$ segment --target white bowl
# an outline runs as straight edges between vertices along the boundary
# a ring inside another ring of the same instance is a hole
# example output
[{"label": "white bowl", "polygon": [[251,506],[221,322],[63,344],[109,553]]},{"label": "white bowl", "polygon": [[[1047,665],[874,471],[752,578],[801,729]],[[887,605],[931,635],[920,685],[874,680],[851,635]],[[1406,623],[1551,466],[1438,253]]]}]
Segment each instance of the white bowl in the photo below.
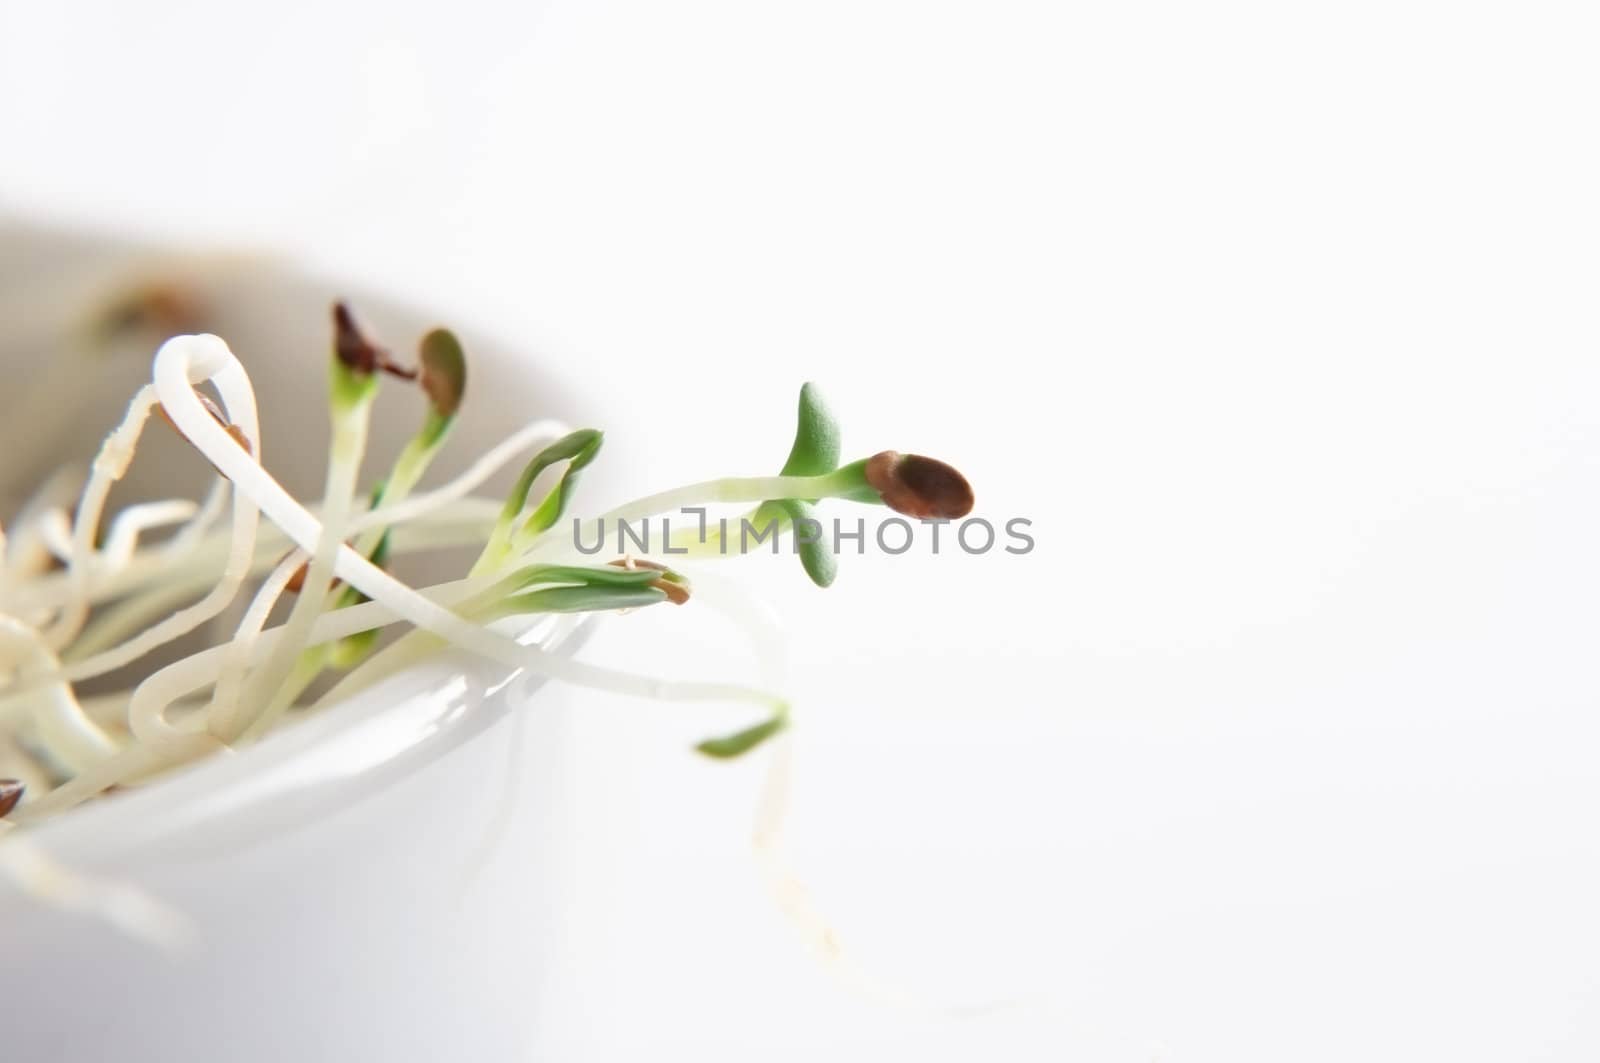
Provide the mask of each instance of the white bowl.
[{"label": "white bowl", "polygon": [[[575,841],[563,797],[564,689],[453,653],[404,674],[234,756],[214,758],[150,786],[86,806],[30,834],[34,844],[71,870],[154,901],[179,914],[192,932],[193,944],[174,952],[131,938],[103,920],[38,903],[0,875],[0,1058],[20,1060],[491,1060],[523,1057],[539,1026],[540,985],[562,941],[551,869]],[[399,352],[436,321],[418,311],[366,298],[269,262],[197,262],[97,238],[0,224],[0,309],[11,335],[0,343],[0,365],[34,365],[54,354],[85,301],[151,269],[188,276],[204,294],[215,324],[252,372],[261,399],[265,463],[297,491],[315,494],[327,431],[323,394],[330,299],[346,294]],[[574,416],[542,374],[466,324],[453,321],[472,358],[467,406],[446,472],[534,416]],[[149,367],[149,349],[105,358],[53,425],[40,430],[33,462],[10,462],[12,473],[28,479],[66,458],[87,456]],[[151,454],[142,449],[128,481],[141,493],[203,482],[205,468],[171,440],[152,439]],[[410,407],[380,415],[373,452],[392,455],[416,422]],[[538,711],[513,727],[510,719],[536,692]],[[588,627],[568,628],[562,646],[574,647]],[[13,384],[12,401],[33,401],[25,384]]]}]

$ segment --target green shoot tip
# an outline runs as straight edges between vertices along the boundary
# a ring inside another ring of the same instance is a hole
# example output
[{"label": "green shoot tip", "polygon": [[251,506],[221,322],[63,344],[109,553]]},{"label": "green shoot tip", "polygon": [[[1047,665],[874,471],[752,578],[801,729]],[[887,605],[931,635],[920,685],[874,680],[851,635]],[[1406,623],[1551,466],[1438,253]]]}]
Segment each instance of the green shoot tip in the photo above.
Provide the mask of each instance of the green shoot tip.
[{"label": "green shoot tip", "polygon": [[630,556],[608,562],[609,566],[621,568],[628,571],[647,570],[661,573],[659,577],[647,585],[665,593],[667,601],[677,605],[685,604],[690,599],[690,590],[687,580],[679,573],[659,563],[645,559],[638,559]]}]

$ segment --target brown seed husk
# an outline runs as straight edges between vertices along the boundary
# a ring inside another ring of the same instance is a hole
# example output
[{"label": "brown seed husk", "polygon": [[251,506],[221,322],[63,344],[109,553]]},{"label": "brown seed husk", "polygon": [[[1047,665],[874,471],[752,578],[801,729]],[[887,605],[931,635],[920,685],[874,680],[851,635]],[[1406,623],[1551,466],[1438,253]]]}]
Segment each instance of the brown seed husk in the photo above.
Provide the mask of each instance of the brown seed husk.
[{"label": "brown seed husk", "polygon": [[387,349],[378,344],[357,321],[347,304],[341,301],[334,304],[333,312],[335,327],[335,354],[345,366],[364,375],[370,375],[380,370],[408,380],[415,379],[419,373],[416,369],[401,366],[393,361]]},{"label": "brown seed husk", "polygon": [[868,459],[864,472],[867,483],[878,492],[887,506],[899,513],[923,520],[958,519],[970,513],[974,504],[974,495],[970,485],[961,473],[946,463],[919,455],[885,451]]},{"label": "brown seed husk", "polygon": [[4,818],[17,806],[25,792],[26,786],[22,781],[12,778],[0,779],[0,818]]},{"label": "brown seed husk", "polygon": [[[240,427],[228,421],[220,408],[203,392],[196,390],[195,395],[205,409],[240,447],[248,454],[254,454],[249,441]],[[156,409],[163,420],[176,432],[183,435],[163,404],[157,404]]]},{"label": "brown seed husk", "polygon": [[[663,592],[671,604],[680,605],[686,603],[690,597],[689,589],[683,584],[663,578],[652,582],[650,586]],[[612,566],[630,570],[647,569],[664,573],[672,572],[667,566],[645,559],[638,559],[630,556],[606,563]]]}]

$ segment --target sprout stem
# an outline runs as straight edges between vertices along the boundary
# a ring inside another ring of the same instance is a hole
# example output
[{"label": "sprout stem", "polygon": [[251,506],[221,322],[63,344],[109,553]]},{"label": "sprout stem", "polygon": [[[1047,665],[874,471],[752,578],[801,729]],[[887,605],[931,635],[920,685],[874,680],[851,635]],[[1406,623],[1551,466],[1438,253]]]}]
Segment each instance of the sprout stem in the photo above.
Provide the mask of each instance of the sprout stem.
[{"label": "sprout stem", "polygon": [[106,501],[112,487],[126,473],[144,426],[157,401],[154,385],[145,385],[136,392],[121,423],[107,436],[92,464],[90,477],[79,500],[72,528],[71,550],[67,561],[70,594],[57,619],[43,633],[46,644],[53,650],[61,650],[80,630],[89,610],[87,590],[94,543]]},{"label": "sprout stem", "polygon": [[[112,756],[118,748],[109,736],[83,712],[66,682],[58,680],[30,692],[0,698],[0,718],[4,717],[8,703],[23,703],[30,706],[40,740],[49,755],[70,772],[79,773]],[[36,628],[0,613],[0,659],[14,661],[23,676],[54,673],[59,670],[55,657]]]},{"label": "sprout stem", "polygon": [[[223,658],[212,700],[206,711],[207,729],[224,742],[232,742],[249,722],[244,718],[245,706],[242,693],[254,646],[273,608],[291,579],[306,562],[306,553],[297,549],[291,551],[274,569],[262,584],[242,618]],[[146,719],[130,712],[130,726],[136,737],[145,737]],[[167,726],[163,716],[157,716],[155,731],[165,730]]]},{"label": "sprout stem", "polygon": [[[372,378],[372,385],[351,393],[351,401],[341,401],[336,389],[333,404],[333,437],[327,470],[321,529],[310,559],[303,593],[297,596],[276,649],[246,682],[237,712],[223,705],[212,706],[219,714],[214,733],[228,743],[259,714],[267,711],[294,666],[304,636],[324,606],[335,563],[336,552],[340,549],[365,450],[376,379]],[[347,372],[341,362],[333,364],[336,377]]]},{"label": "sprout stem", "polygon": [[189,520],[200,510],[192,500],[173,499],[132,505],[123,509],[113,521],[104,546],[95,560],[98,568],[104,571],[113,571],[125,566],[134,556],[140,536],[147,531]]},{"label": "sprout stem", "polygon": [[558,527],[539,538],[523,556],[522,561],[576,552],[574,541],[587,543],[592,539],[601,545],[594,553],[622,552],[618,530],[618,522],[635,522],[657,515],[707,503],[757,503],[770,499],[845,496],[852,486],[837,473],[818,476],[780,476],[728,478],[700,482],[644,497],[614,509],[597,518],[574,526],[571,539]]},{"label": "sprout stem", "polygon": [[[208,335],[175,338],[164,343],[157,354],[153,371],[155,393],[181,433],[194,441],[197,430],[216,440],[210,450],[200,448],[215,465],[219,453],[242,460],[260,476],[266,476],[252,455],[260,454],[260,439],[254,393],[247,376],[220,339]],[[258,507],[246,492],[236,491],[233,497],[233,529],[228,558],[220,578],[205,597],[118,646],[76,663],[71,670],[71,678],[81,679],[111,671],[184,634],[221,612],[237,593],[251,566],[259,517]],[[192,384],[210,378],[221,396],[228,419],[248,444],[249,452],[205,410]],[[174,411],[176,406],[185,409],[182,422]]]}]

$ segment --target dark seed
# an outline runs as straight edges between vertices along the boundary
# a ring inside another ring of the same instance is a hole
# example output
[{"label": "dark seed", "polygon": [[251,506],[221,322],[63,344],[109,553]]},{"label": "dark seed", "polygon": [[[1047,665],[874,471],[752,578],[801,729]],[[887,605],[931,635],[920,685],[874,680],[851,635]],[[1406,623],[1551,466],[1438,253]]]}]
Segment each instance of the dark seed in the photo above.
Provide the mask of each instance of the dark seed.
[{"label": "dark seed", "polygon": [[920,519],[958,519],[969,514],[975,504],[972,488],[960,472],[944,462],[918,455],[884,451],[869,459],[864,471],[866,480],[881,496],[885,504],[899,513]]},{"label": "dark seed", "polygon": [[459,407],[463,395],[466,379],[465,357],[459,342],[453,334],[444,329],[434,329],[421,340],[419,354],[422,367],[420,383],[434,408],[442,416],[453,416]]},{"label": "dark seed", "polygon": [[333,311],[335,330],[335,354],[347,368],[364,375],[371,375],[377,371],[382,360],[386,357],[385,353],[357,322],[348,305],[341,301],[334,304]]},{"label": "dark seed", "polygon": [[348,305],[341,301],[334,304],[335,340],[336,355],[345,366],[365,376],[382,371],[409,381],[418,377],[418,369],[401,366],[393,361],[388,350],[377,343],[356,320]]},{"label": "dark seed", "polygon": [[19,780],[7,778],[8,779],[0,779],[0,818],[7,816],[17,805],[20,801],[26,788],[24,783]]}]

